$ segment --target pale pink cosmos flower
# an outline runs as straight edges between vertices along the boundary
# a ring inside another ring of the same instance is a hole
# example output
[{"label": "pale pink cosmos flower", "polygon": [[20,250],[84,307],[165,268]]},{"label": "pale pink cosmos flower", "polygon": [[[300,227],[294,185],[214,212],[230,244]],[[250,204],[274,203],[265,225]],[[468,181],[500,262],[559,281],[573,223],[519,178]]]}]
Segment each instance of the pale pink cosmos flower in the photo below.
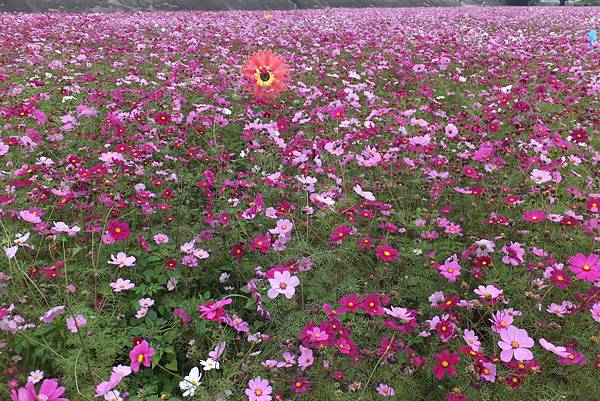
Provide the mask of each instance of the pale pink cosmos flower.
[{"label": "pale pink cosmos flower", "polygon": [[129,280],[125,280],[121,278],[117,278],[116,282],[110,283],[110,285],[113,289],[114,292],[119,292],[128,290],[135,287],[135,284],[133,283]]},{"label": "pale pink cosmos flower", "polygon": [[169,238],[168,235],[160,233],[159,233],[153,236],[153,238],[154,242],[158,245],[167,243],[169,242]]},{"label": "pale pink cosmos flower", "polygon": [[138,310],[135,316],[137,319],[141,319],[146,316],[147,312],[148,312],[148,308],[143,307],[139,310]]},{"label": "pale pink cosmos flower", "polygon": [[66,223],[62,222],[54,222],[53,230],[58,233],[65,233],[69,235],[70,236],[74,236],[78,233],[80,232],[81,228],[77,226],[69,227]]},{"label": "pale pink cosmos flower", "polygon": [[463,333],[463,338],[467,344],[469,346],[476,352],[478,352],[481,347],[481,343],[479,340],[477,335],[476,335],[474,330],[465,329]]},{"label": "pale pink cosmos flower", "polygon": [[272,234],[277,235],[284,235],[290,233],[294,226],[292,222],[288,219],[281,219],[276,222],[276,227],[275,229],[271,229],[268,231]]},{"label": "pale pink cosmos flower", "polygon": [[66,320],[66,324],[68,329],[73,333],[77,333],[79,330],[87,325],[87,322],[86,318],[82,315],[79,315],[75,316],[69,316]]},{"label": "pale pink cosmos flower", "polygon": [[30,373],[28,377],[28,382],[31,382],[35,384],[42,380],[44,376],[44,372],[40,370],[35,370],[31,372]]},{"label": "pale pink cosmos flower", "polygon": [[548,182],[552,180],[552,176],[550,172],[544,170],[534,169],[533,169],[531,173],[530,178],[537,184],[542,184]]},{"label": "pale pink cosmos flower", "polygon": [[490,382],[495,382],[497,368],[496,370],[496,365],[490,362],[482,362],[481,364],[482,368],[480,371],[481,377]]},{"label": "pale pink cosmos flower", "polygon": [[375,201],[376,199],[372,192],[366,191],[363,190],[361,186],[357,184],[353,188],[354,192],[365,199],[371,201]]},{"label": "pale pink cosmos flower", "polygon": [[40,216],[28,210],[24,210],[19,212],[19,216],[25,221],[34,224],[41,223],[42,220],[41,220]]},{"label": "pale pink cosmos flower", "polygon": [[303,347],[305,346],[300,346],[299,348],[301,352],[301,354],[298,358],[297,362],[299,367],[304,371],[304,370],[312,365],[313,365],[314,361],[313,351],[309,348]]},{"label": "pale pink cosmos flower", "polygon": [[376,389],[379,395],[386,397],[391,397],[395,395],[395,393],[394,388],[386,384],[380,383]]},{"label": "pale pink cosmos flower", "polygon": [[155,301],[153,299],[149,298],[143,298],[138,301],[139,305],[143,308],[149,308],[154,305]]},{"label": "pale pink cosmos flower", "polygon": [[476,289],[474,290],[475,294],[479,295],[482,300],[490,302],[494,302],[495,300],[503,294],[503,290],[499,289],[493,285],[487,285],[485,286],[481,285]]},{"label": "pale pink cosmos flower", "polygon": [[559,317],[564,317],[564,315],[568,312],[567,308],[563,305],[554,303],[551,303],[548,307],[546,311],[549,313],[557,315]]},{"label": "pale pink cosmos flower", "polygon": [[511,326],[499,333],[502,340],[498,341],[498,345],[502,350],[500,354],[500,357],[503,362],[510,362],[513,358],[519,361],[527,361],[533,359],[533,355],[529,348],[533,347],[534,341],[528,335],[526,330],[518,328],[514,326]]},{"label": "pale pink cosmos flower", "polygon": [[595,303],[590,310],[591,313],[593,318],[596,322],[600,323],[600,303]]},{"label": "pale pink cosmos flower", "polygon": [[272,288],[268,292],[268,297],[272,299],[276,298],[279,294],[283,294],[286,298],[291,299],[295,292],[295,288],[300,284],[299,280],[296,276],[292,276],[290,272],[286,270],[287,271],[281,272],[275,271],[273,279],[269,279],[269,282]]},{"label": "pale pink cosmos flower", "polygon": [[137,259],[133,256],[127,256],[124,252],[120,252],[115,256],[111,254],[111,260],[107,263],[110,264],[116,265],[119,267],[131,267],[135,266],[136,260]]},{"label": "pale pink cosmos flower", "polygon": [[493,324],[492,326],[492,330],[497,333],[500,333],[508,328],[512,326],[513,320],[514,322],[513,316],[503,311],[497,311],[490,320]]},{"label": "pale pink cosmos flower", "polygon": [[542,347],[548,351],[553,353],[561,357],[567,357],[569,353],[567,351],[565,347],[561,346],[557,346],[549,342],[545,339],[540,337],[539,342]]}]

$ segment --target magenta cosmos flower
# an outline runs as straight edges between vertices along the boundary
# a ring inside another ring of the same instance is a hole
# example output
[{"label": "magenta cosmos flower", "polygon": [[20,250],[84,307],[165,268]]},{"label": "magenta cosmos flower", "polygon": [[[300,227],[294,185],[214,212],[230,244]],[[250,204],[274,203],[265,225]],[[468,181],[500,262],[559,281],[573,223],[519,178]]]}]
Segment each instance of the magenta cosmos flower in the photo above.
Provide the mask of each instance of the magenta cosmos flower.
[{"label": "magenta cosmos flower", "polygon": [[433,366],[433,371],[435,375],[436,379],[440,380],[447,374],[453,377],[457,375],[456,370],[452,367],[460,361],[460,357],[455,353],[451,353],[447,350],[443,350],[441,354],[435,354],[434,357],[438,363]]},{"label": "magenta cosmos flower", "polygon": [[513,358],[519,361],[525,361],[533,359],[533,354],[528,348],[533,347],[534,341],[528,335],[526,330],[518,328],[514,326],[509,326],[507,329],[500,332],[501,341],[498,341],[498,345],[502,350],[500,357],[503,362],[510,362]]},{"label": "magenta cosmos flower", "polygon": [[585,280],[590,282],[594,282],[600,278],[600,269],[599,256],[592,253],[587,256],[578,252],[575,256],[571,256],[568,260],[570,264],[570,270],[575,273],[577,278]]},{"label": "magenta cosmos flower", "polygon": [[131,351],[129,355],[130,355],[131,362],[130,367],[133,372],[139,371],[140,365],[141,363],[146,367],[151,367],[151,359],[156,350],[150,347],[146,340],[143,340],[140,344],[136,345]]},{"label": "magenta cosmos flower", "polygon": [[376,256],[385,262],[393,262],[397,259],[398,253],[398,252],[395,248],[385,245],[380,245],[376,250]]},{"label": "magenta cosmos flower", "polygon": [[115,242],[121,242],[127,239],[130,234],[130,230],[127,222],[120,222],[116,220],[110,221],[107,226],[107,229],[110,236]]},{"label": "magenta cosmos flower", "polygon": [[537,223],[542,221],[546,219],[546,215],[543,211],[537,210],[532,210],[528,212],[524,212],[523,216],[523,220],[528,221],[532,223]]},{"label": "magenta cosmos flower", "polygon": [[273,279],[269,279],[269,282],[272,288],[268,292],[268,297],[272,299],[276,298],[279,294],[283,294],[286,298],[291,299],[295,292],[295,288],[300,284],[299,280],[296,276],[292,276],[288,270],[281,272],[275,271]]},{"label": "magenta cosmos flower", "polygon": [[249,401],[271,401],[272,399],[271,395],[272,389],[267,380],[260,377],[256,377],[255,379],[251,379],[248,384],[248,387],[245,391]]},{"label": "magenta cosmos flower", "polygon": [[58,381],[54,379],[47,379],[43,381],[38,394],[36,392],[33,382],[28,382],[25,387],[22,387],[17,390],[13,390],[11,395],[12,401],[69,401],[69,399],[62,396],[65,391],[65,388],[58,385]]}]

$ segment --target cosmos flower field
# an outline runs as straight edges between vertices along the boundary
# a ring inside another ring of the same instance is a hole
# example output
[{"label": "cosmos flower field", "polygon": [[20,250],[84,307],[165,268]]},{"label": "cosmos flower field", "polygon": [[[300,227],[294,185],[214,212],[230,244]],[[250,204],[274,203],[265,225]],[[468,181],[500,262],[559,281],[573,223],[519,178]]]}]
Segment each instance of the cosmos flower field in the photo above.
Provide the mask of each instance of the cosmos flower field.
[{"label": "cosmos flower field", "polygon": [[272,12],[73,14],[0,14],[0,360],[3,374],[0,398],[16,401],[143,400],[269,401],[274,400],[596,400],[600,389],[600,45],[587,33],[600,27],[600,8],[379,9]]}]

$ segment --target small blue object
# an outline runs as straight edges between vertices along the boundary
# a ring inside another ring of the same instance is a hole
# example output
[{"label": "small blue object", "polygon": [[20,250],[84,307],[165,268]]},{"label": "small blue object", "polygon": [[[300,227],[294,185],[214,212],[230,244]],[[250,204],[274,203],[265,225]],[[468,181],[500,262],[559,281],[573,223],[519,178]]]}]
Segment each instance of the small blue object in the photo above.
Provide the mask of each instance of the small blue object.
[{"label": "small blue object", "polygon": [[587,36],[588,41],[592,44],[597,41],[597,36],[598,38],[597,32],[595,29],[591,29],[593,30],[590,30]]}]

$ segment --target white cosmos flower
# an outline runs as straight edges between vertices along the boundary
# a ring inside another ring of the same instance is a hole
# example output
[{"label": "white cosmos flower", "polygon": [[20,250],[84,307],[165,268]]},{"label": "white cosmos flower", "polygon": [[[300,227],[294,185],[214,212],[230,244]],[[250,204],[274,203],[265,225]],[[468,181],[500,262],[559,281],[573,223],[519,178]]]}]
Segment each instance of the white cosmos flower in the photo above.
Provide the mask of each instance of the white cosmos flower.
[{"label": "white cosmos flower", "polygon": [[221,367],[220,366],[219,362],[211,358],[209,358],[204,361],[200,361],[200,363],[203,367],[204,372],[205,371],[208,371],[214,369],[218,369]]},{"label": "white cosmos flower", "polygon": [[179,386],[183,393],[183,397],[189,396],[193,396],[198,388],[201,384],[200,380],[202,375],[200,372],[198,367],[193,367],[188,376],[184,377],[183,381],[179,382]]}]

